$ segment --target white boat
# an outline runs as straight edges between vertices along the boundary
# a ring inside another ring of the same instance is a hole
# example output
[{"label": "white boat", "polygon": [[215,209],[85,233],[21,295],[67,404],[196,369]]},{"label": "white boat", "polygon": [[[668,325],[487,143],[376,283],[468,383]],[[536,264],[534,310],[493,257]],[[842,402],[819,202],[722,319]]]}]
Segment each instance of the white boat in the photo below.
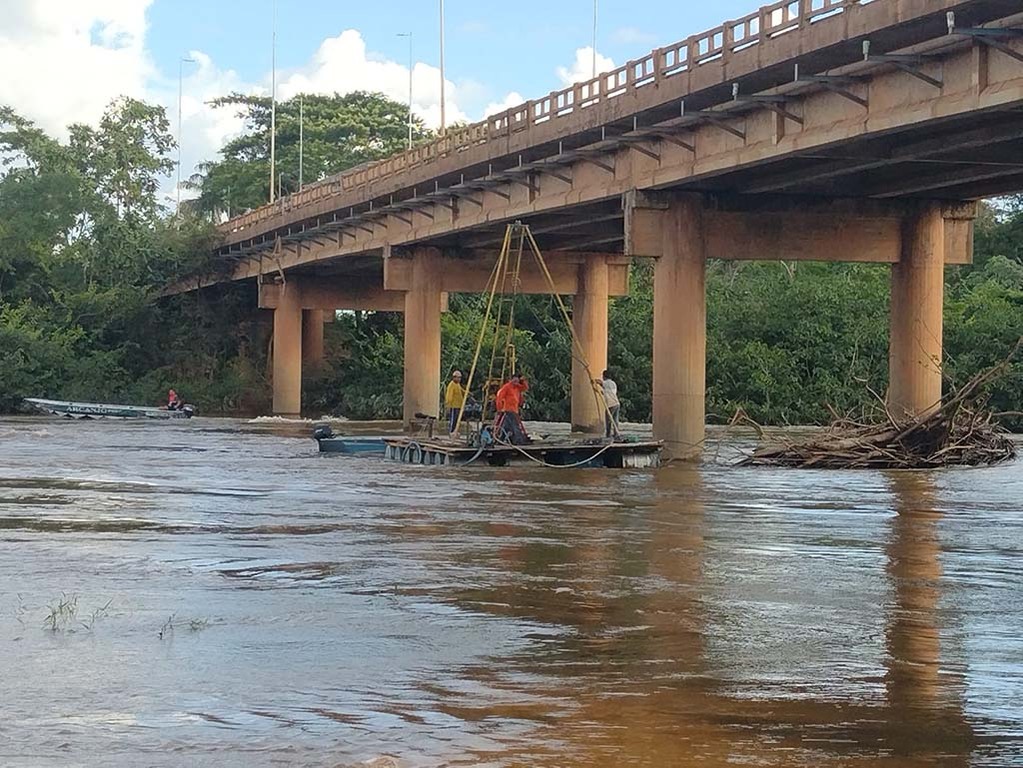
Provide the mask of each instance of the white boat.
[{"label": "white boat", "polygon": [[169,410],[165,408],[110,404],[83,403],[70,401],[61,401],[33,398],[26,398],[25,402],[43,412],[55,415],[78,419],[107,418],[171,420],[192,418],[194,411],[193,407],[185,404],[181,409]]}]

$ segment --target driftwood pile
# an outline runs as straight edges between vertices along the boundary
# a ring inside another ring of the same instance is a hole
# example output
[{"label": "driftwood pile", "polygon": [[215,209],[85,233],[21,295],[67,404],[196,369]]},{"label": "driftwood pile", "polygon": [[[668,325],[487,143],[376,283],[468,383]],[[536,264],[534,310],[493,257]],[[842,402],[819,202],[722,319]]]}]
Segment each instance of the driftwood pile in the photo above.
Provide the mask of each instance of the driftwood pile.
[{"label": "driftwood pile", "polygon": [[960,390],[945,397],[937,409],[917,419],[901,420],[894,417],[879,398],[876,423],[865,423],[843,417],[838,418],[821,434],[802,440],[779,439],[761,446],[741,462],[739,466],[765,466],[834,469],[921,469],[954,466],[992,465],[1013,459],[1016,455],[1016,448],[1006,432],[998,425],[995,414],[990,411],[984,388],[1007,371],[1011,357],[1000,365],[979,374]]}]

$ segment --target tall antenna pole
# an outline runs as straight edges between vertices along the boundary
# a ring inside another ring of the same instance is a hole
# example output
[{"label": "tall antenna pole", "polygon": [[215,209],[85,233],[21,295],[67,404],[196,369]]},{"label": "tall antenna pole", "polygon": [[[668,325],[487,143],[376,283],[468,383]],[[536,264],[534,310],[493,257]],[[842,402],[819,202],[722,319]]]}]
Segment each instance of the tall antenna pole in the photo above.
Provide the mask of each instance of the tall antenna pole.
[{"label": "tall antenna pole", "polygon": [[301,191],[303,186],[304,142],[304,94],[299,94],[299,105],[300,109],[299,122],[300,133],[299,140],[299,191]]},{"label": "tall antenna pole", "polygon": [[183,67],[184,63],[190,63],[195,61],[190,58],[182,57],[179,61],[179,83],[178,106],[177,155],[177,174],[176,205],[175,212],[176,216],[180,214],[181,192],[182,145],[183,141],[183,120],[182,116],[183,104]]},{"label": "tall antenna pole", "polygon": [[598,20],[598,6],[599,0],[594,0],[593,15],[592,57],[592,78],[595,79],[597,75],[597,42]]},{"label": "tall antenna pole", "polygon": [[439,0],[440,12],[440,75],[441,81],[440,104],[440,131],[442,135],[446,132],[445,98],[445,38],[444,0]]},{"label": "tall antenna pole", "polygon": [[413,140],[413,72],[414,68],[413,47],[413,35],[411,31],[409,33],[409,100],[408,123],[408,148],[412,150]]},{"label": "tall antenna pole", "polygon": [[270,148],[270,186],[269,203],[275,202],[276,151],[276,45],[277,1],[273,0],[272,7],[272,73],[271,96],[271,125]]},{"label": "tall antenna pole", "polygon": [[409,84],[408,107],[408,115],[407,119],[408,125],[408,149],[412,149],[413,143],[413,69],[414,65],[413,50],[413,34],[411,31],[407,33],[398,33],[398,37],[409,37]]}]

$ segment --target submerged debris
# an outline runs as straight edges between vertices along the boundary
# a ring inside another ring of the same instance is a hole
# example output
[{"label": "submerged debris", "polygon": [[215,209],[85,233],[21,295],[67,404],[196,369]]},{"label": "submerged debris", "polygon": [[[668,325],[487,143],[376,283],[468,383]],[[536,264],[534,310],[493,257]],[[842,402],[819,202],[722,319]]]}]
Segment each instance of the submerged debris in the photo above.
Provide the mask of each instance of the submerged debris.
[{"label": "submerged debris", "polygon": [[777,439],[756,449],[752,454],[739,462],[739,466],[763,466],[836,469],[921,469],[954,466],[993,465],[1016,458],[1016,448],[1009,436],[997,423],[997,415],[990,410],[984,388],[1006,372],[1016,351],[1002,363],[977,375],[964,387],[944,398],[939,408],[917,419],[897,420],[879,398],[878,423],[863,423],[840,417],[822,433],[803,440]]}]

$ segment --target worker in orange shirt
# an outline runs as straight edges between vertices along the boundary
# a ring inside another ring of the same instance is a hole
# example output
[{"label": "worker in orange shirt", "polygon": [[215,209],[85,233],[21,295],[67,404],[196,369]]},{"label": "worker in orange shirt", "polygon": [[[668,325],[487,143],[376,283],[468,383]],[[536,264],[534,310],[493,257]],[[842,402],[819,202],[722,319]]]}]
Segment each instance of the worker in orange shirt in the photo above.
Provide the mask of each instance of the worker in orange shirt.
[{"label": "worker in orange shirt", "polygon": [[500,438],[514,445],[529,444],[531,441],[527,434],[519,413],[523,400],[524,394],[529,388],[528,382],[518,373],[514,373],[508,382],[499,389],[496,395],[496,405],[497,416],[495,422],[495,431]]}]

